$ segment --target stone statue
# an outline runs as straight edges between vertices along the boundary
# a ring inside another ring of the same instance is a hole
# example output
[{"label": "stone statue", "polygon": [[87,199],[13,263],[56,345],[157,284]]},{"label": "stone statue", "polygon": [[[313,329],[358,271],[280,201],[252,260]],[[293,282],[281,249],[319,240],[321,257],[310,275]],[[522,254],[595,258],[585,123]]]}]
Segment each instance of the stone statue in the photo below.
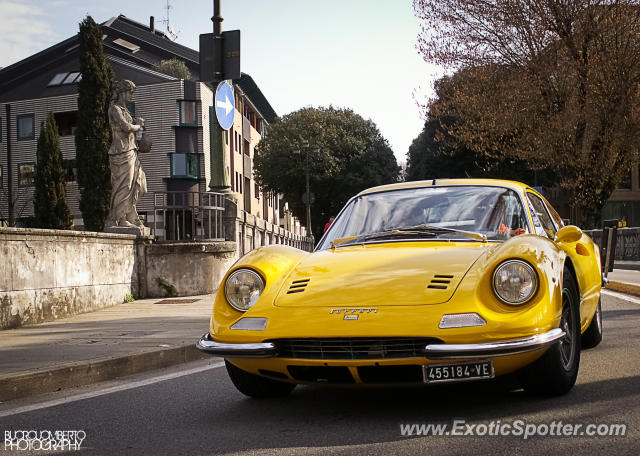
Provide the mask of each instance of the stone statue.
[{"label": "stone statue", "polygon": [[144,119],[137,117],[133,119],[125,104],[132,99],[136,84],[129,80],[123,80],[117,82],[113,100],[108,111],[108,117],[112,132],[112,142],[109,152],[112,191],[110,213],[105,226],[114,227],[143,227],[135,207],[139,199],[145,194],[147,189],[146,178],[137,156],[138,145],[135,140],[141,140],[144,127]]}]

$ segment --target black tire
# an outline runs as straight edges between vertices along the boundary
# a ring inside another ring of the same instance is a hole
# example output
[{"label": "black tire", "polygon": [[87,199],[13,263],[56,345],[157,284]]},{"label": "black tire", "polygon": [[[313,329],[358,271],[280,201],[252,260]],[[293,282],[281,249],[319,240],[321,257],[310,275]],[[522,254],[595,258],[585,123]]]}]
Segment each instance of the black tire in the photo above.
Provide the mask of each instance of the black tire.
[{"label": "black tire", "polygon": [[582,335],[581,339],[582,349],[588,349],[593,348],[600,344],[602,337],[603,332],[602,329],[602,318],[601,301],[599,301],[596,310],[595,314],[588,328]]},{"label": "black tire", "polygon": [[581,343],[580,330],[579,295],[575,280],[569,269],[565,267],[563,274],[563,306],[560,326],[565,332],[565,336],[547,350],[542,357],[520,371],[518,376],[521,384],[526,392],[537,395],[550,396],[563,395],[570,391],[576,381],[579,368]]},{"label": "black tire", "polygon": [[282,397],[286,396],[295,388],[296,384],[278,381],[256,375],[245,371],[235,366],[225,359],[226,368],[230,378],[235,387],[242,393],[250,397],[259,398]]}]

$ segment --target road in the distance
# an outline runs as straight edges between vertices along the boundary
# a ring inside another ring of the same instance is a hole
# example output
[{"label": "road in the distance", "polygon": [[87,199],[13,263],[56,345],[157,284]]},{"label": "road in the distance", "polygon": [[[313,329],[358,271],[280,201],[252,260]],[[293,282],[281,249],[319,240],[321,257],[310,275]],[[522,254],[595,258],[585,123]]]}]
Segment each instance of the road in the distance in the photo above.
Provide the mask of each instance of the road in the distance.
[{"label": "road in the distance", "polygon": [[[19,430],[83,430],[88,435],[79,454],[130,455],[150,454],[159,455],[237,454],[308,455],[358,454],[369,455],[404,454],[454,455],[465,454],[531,454],[636,455],[640,453],[640,300],[630,302],[608,295],[603,299],[605,339],[598,348],[583,352],[578,382],[570,394],[559,398],[541,399],[528,396],[521,391],[509,392],[489,385],[471,384],[434,388],[372,388],[366,389],[299,387],[287,399],[251,400],[237,392],[228,379],[224,368],[216,368],[148,385],[0,418],[0,432]],[[451,423],[458,418],[469,423],[511,422],[519,419],[538,424],[560,419],[564,423],[627,423],[627,437],[535,437],[526,440],[511,436],[455,436],[404,437],[400,435],[400,424]],[[0,407],[0,415],[12,409],[32,401],[15,401]],[[72,397],[78,390],[50,396],[46,399]],[[80,392],[97,392],[106,385],[98,385]],[[170,371],[159,371],[145,378],[165,374]],[[17,451],[9,454],[29,454]],[[0,454],[4,447],[0,441]]]}]

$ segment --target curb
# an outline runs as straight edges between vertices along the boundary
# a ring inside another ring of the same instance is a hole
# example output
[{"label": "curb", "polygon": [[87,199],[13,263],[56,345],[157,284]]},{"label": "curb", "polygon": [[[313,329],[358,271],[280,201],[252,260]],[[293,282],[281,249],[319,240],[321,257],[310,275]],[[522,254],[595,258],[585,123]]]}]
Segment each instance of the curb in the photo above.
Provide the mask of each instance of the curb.
[{"label": "curb", "polygon": [[164,368],[210,357],[206,353],[199,352],[194,343],[178,347],[141,353],[105,360],[90,360],[78,363],[71,366],[27,373],[19,373],[0,378],[0,402],[77,387],[84,386],[156,369]]},{"label": "curb", "polygon": [[637,296],[640,296],[640,285],[633,284],[625,282],[613,281],[609,281],[606,287],[608,290],[620,292]]}]

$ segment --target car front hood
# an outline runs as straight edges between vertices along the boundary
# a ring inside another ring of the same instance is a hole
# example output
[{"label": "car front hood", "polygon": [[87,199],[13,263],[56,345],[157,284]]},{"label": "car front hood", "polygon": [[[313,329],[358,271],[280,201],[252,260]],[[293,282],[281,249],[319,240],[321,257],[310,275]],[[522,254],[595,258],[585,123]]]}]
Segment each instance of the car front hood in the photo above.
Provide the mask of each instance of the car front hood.
[{"label": "car front hood", "polygon": [[365,308],[394,305],[428,305],[444,303],[451,298],[461,280],[474,262],[484,253],[497,245],[468,242],[433,242],[406,242],[350,246],[316,252],[306,257],[289,274],[275,300],[274,305],[281,307],[293,306],[298,307],[312,306],[351,307]]}]

